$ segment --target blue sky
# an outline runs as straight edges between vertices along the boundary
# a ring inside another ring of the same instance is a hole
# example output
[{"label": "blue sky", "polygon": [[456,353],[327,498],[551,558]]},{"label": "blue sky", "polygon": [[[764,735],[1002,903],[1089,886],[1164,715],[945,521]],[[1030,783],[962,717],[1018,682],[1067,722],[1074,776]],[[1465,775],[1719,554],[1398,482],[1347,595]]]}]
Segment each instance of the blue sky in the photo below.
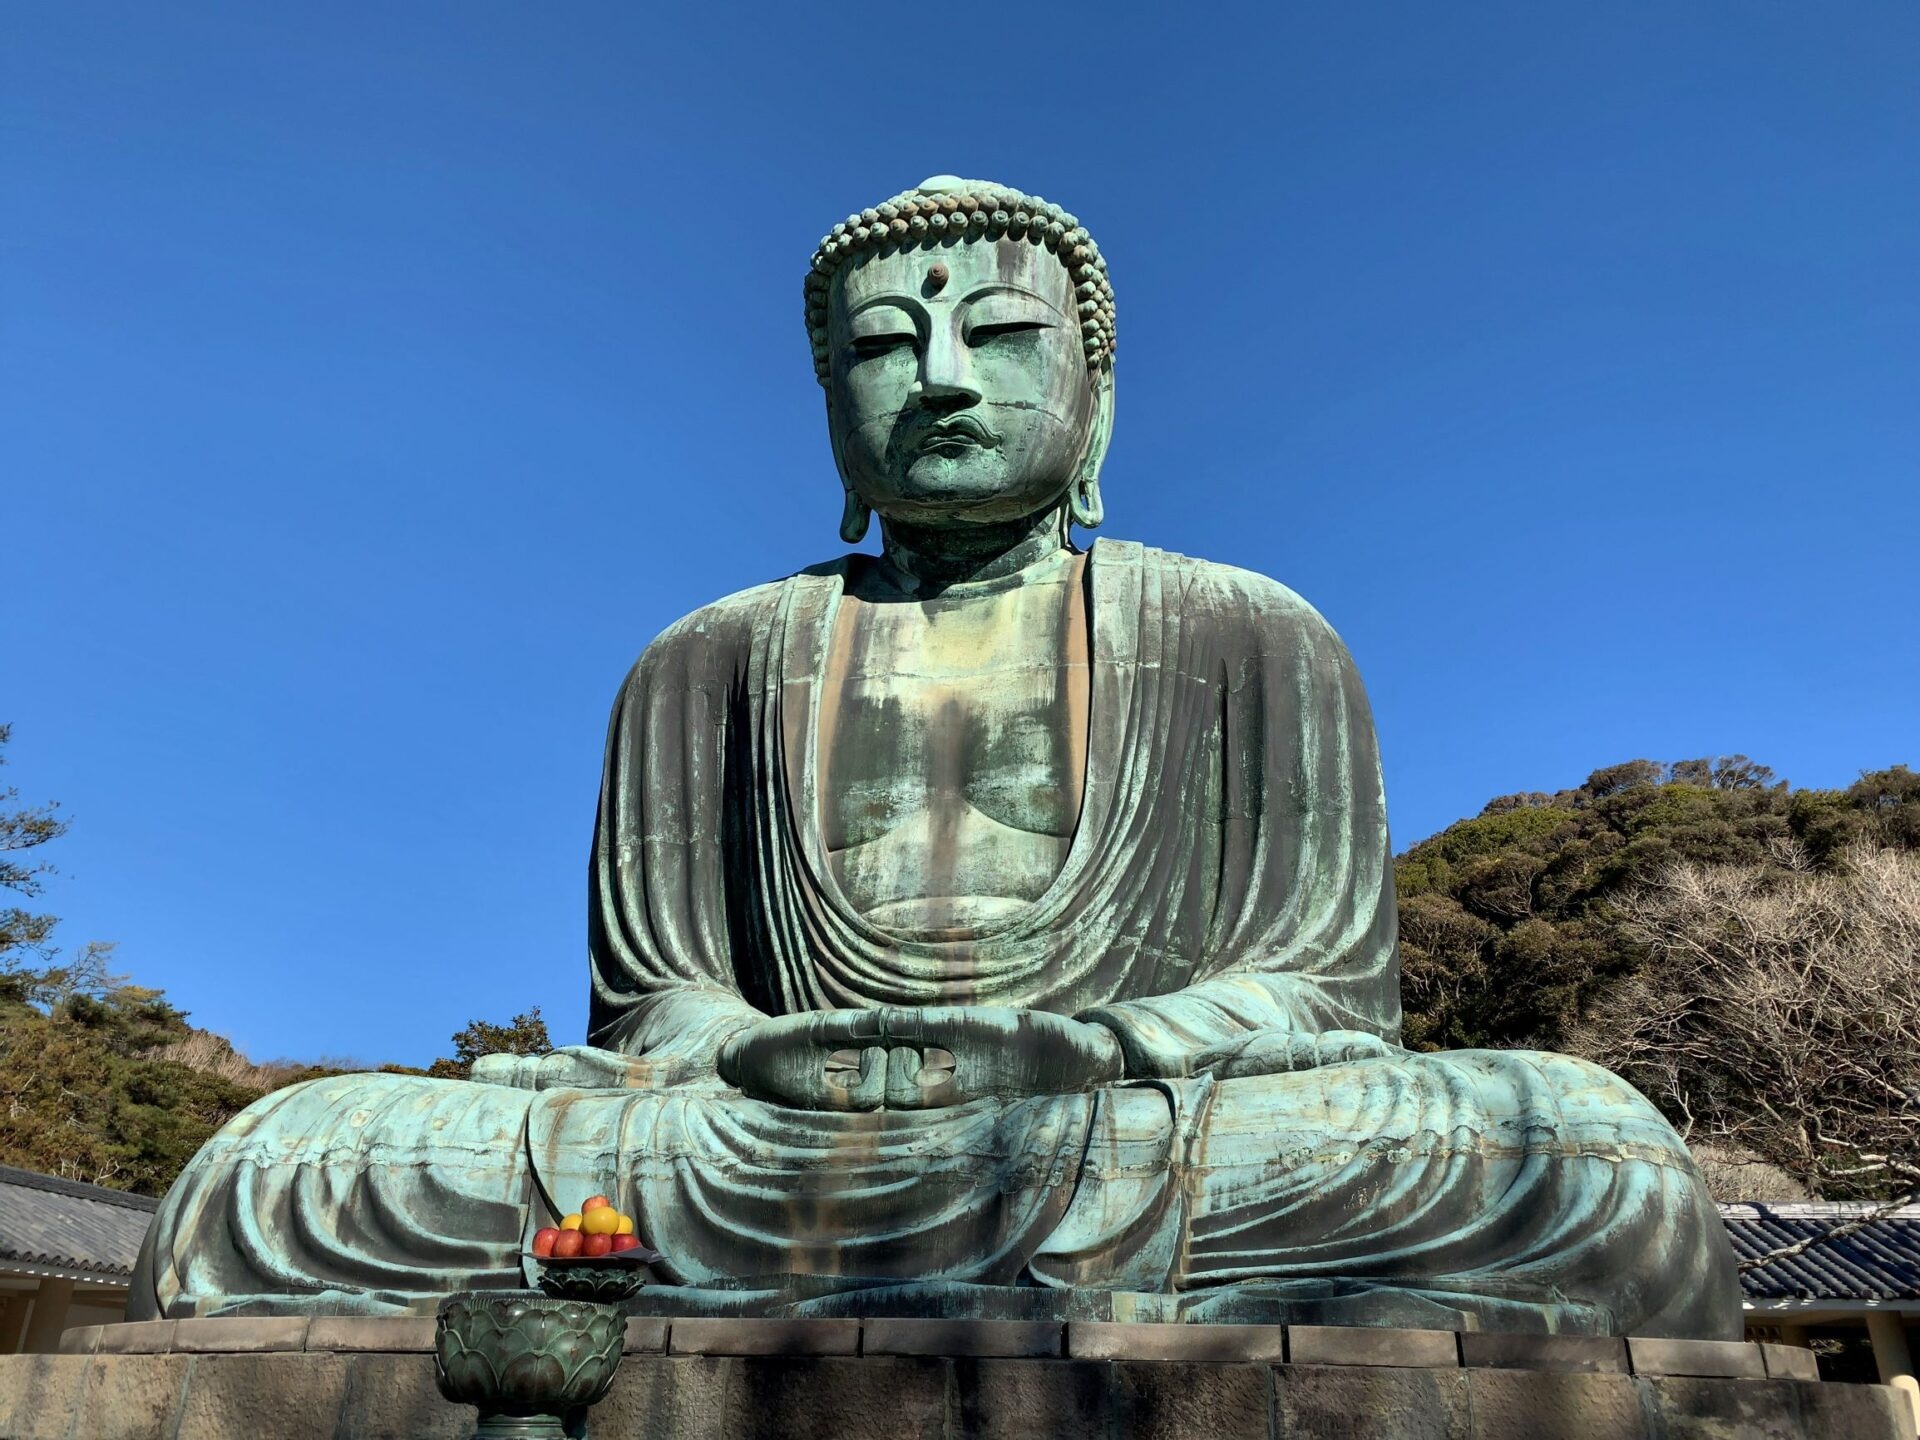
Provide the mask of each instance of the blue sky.
[{"label": "blue sky", "polygon": [[1171,9],[422,4],[13,6],[0,56],[0,527],[9,605],[0,641],[0,716],[16,726],[6,778],[73,815],[48,900],[68,942],[118,940],[121,965],[254,1053],[426,1062],[460,1023],[540,1004],[566,1041],[585,1023],[584,866],[607,709],[626,666],[663,624],[706,600],[836,553],[839,502],[800,319],[800,279],[814,240],[839,217],[939,171],[997,178],[1070,206],[1099,238],[1120,295],[1119,422],[1105,481],[1110,533],[1265,571],[1307,595],[1344,634],[1373,690],[1397,841],[1408,844],[1509,790],[1562,787],[1615,760],[1746,751],[1800,784],[1846,784],[1861,768],[1920,761],[1915,485],[1920,453],[1920,7],[1899,3],[1528,4],[1299,4]]}]

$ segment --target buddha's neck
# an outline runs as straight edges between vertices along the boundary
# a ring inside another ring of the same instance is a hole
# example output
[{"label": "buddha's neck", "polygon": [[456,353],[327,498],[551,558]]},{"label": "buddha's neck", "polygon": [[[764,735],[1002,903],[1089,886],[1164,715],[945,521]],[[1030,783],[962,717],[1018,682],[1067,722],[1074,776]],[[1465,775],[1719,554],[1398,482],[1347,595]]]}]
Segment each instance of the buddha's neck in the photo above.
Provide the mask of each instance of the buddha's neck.
[{"label": "buddha's neck", "polygon": [[929,527],[882,519],[883,550],[886,563],[914,588],[926,589],[1006,578],[1062,554],[1067,548],[1067,530],[1062,509],[1053,508],[1005,525]]}]

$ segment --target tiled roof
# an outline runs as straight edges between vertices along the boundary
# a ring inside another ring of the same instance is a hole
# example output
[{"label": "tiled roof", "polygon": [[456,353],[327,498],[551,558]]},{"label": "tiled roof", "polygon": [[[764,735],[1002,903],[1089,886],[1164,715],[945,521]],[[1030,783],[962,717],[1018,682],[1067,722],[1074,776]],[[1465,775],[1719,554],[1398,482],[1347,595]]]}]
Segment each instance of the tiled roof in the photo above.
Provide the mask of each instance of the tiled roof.
[{"label": "tiled roof", "polygon": [[124,1281],[129,1278],[147,1227],[159,1203],[153,1199],[0,1165],[0,1270],[21,1267]]},{"label": "tiled roof", "polygon": [[[1920,1206],[1908,1206],[1870,1219],[1858,1229],[1835,1238],[1820,1238],[1803,1252],[1769,1261],[1741,1273],[1742,1288],[1748,1300],[1912,1300],[1920,1297]],[[1818,1203],[1744,1203],[1719,1205],[1737,1256],[1744,1261],[1813,1237],[1821,1237],[1879,1208],[1868,1204]]]}]

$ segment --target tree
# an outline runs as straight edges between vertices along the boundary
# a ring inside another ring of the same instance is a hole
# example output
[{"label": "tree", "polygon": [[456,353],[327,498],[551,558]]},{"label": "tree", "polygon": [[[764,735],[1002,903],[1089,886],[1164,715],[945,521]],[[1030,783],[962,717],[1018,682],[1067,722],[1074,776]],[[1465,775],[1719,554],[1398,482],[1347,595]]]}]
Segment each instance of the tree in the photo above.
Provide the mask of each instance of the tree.
[{"label": "tree", "polygon": [[[114,1017],[131,1019],[135,998],[154,999],[160,992],[135,991],[106,968],[113,947],[110,943],[90,942],[66,965],[52,964],[59,951],[50,942],[59,918],[12,907],[0,911],[0,994],[17,994],[18,999],[50,1011],[95,1005],[114,994],[120,998]],[[34,851],[66,834],[71,822],[60,816],[57,803],[15,808],[18,787],[0,788],[0,887],[30,899],[43,894],[43,879],[54,868]],[[0,723],[0,765],[7,763],[3,748],[11,741],[12,725]],[[170,1022],[154,1011],[148,1021],[166,1027]],[[41,962],[41,968],[26,968],[29,955]]]},{"label": "tree", "polygon": [[546,1023],[537,1005],[503,1025],[476,1019],[451,1036],[456,1051],[454,1057],[437,1059],[425,1073],[440,1078],[469,1078],[476,1060],[493,1054],[544,1055],[553,1050]]},{"label": "tree", "polygon": [[1920,934],[1920,854],[1855,842],[1831,871],[1816,871],[1803,847],[1788,841],[1773,867],[1679,863],[1616,902],[1625,932],[1644,948],[1649,962],[1602,997],[1572,1037],[1573,1048],[1621,1073],[1675,1118],[1690,1141],[1771,1164],[1823,1198],[1910,1201],[1920,1186]]},{"label": "tree", "polygon": [[1720,1198],[1830,1198],[1902,1203],[1920,1187],[1920,939],[1920,776],[1904,765],[1865,773],[1847,789],[1794,791],[1746,756],[1661,764],[1641,759],[1599,769],[1574,790],[1504,796],[1397,858],[1406,1043],[1418,1048],[1526,1046],[1572,1052],[1616,1069],[1645,1092],[1684,1133]]},{"label": "tree", "polygon": [[[110,968],[111,944],[89,943],[65,960],[51,941],[57,918],[15,907],[0,911],[0,1162],[153,1195],[161,1193],[195,1151],[217,1128],[271,1087],[180,1060],[186,1042],[203,1036],[160,990],[134,984]],[[17,807],[17,789],[0,789],[0,887],[26,898],[38,898],[51,867],[36,853],[69,827],[55,805]],[[284,1066],[286,1080],[311,1073]],[[10,727],[0,726],[0,747],[10,739]]]},{"label": "tree", "polygon": [[[223,1037],[197,1027],[157,989],[137,985],[110,967],[112,945],[92,943],[66,958],[51,944],[56,918],[16,907],[0,911],[0,1162],[158,1196],[206,1140],[238,1112],[273,1089],[338,1072],[345,1067],[278,1062],[255,1064]],[[19,807],[16,789],[0,789],[0,889],[37,899],[50,868],[35,852],[68,830],[57,806]],[[437,1061],[430,1074],[465,1078],[480,1057],[494,1053],[545,1054],[553,1048],[538,1007],[502,1025],[476,1020],[454,1035],[456,1058]],[[418,1074],[417,1070],[388,1065],[383,1072]],[[0,725],[0,748],[10,739],[10,728]]]},{"label": "tree", "polygon": [[1624,925],[1615,901],[1681,863],[1779,869],[1777,846],[1793,841],[1815,869],[1832,869],[1855,842],[1920,850],[1920,776],[1902,767],[1869,773],[1847,790],[1793,792],[1766,767],[1736,755],[1663,764],[1641,759],[1601,768],[1571,790],[1498,797],[1474,816],[1416,845],[1397,859],[1407,1043],[1427,1049],[1492,1045],[1564,1049],[1590,1006],[1646,962],[1646,946]]},{"label": "tree", "polygon": [[212,1132],[264,1092],[167,1058],[174,1045],[197,1033],[160,991],[132,984],[105,969],[106,946],[89,946],[72,965],[14,966],[0,973],[0,1162],[157,1196]]},{"label": "tree", "polygon": [[[69,823],[59,815],[57,804],[13,808],[18,798],[17,787],[0,787],[0,887],[27,898],[36,898],[43,892],[42,878],[52,867],[29,853],[65,834]],[[33,914],[16,906],[0,909],[0,968],[10,968],[26,953],[46,956],[57,917]],[[0,766],[6,763],[4,749],[11,739],[11,724],[0,724]]]}]

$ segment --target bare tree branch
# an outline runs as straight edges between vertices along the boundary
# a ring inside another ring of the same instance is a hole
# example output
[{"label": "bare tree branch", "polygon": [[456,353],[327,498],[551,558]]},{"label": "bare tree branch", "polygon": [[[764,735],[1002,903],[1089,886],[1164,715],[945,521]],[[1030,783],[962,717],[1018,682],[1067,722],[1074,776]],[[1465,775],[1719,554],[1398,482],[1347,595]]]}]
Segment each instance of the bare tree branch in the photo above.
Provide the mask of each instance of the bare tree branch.
[{"label": "bare tree branch", "polygon": [[1875,1205],[1853,1217],[1795,1242],[1738,1262],[1738,1269],[1743,1273],[1804,1253],[1815,1246],[1827,1244],[1855,1233],[1920,1198],[1920,1190],[1915,1190],[1897,1198]]},{"label": "bare tree branch", "polygon": [[[1920,1190],[1920,988],[1920,854],[1858,845],[1844,853],[1839,868],[1680,865],[1615,900],[1624,928],[1646,950],[1647,962],[1605,996],[1585,1019],[1571,1047],[1626,1075],[1684,1128],[1691,1142],[1776,1166],[1815,1196],[1885,1202],[1830,1235],[1850,1233]],[[1816,1238],[1755,1263],[1812,1248]],[[1739,1185],[1739,1172],[1724,1161],[1721,1168]]]}]

